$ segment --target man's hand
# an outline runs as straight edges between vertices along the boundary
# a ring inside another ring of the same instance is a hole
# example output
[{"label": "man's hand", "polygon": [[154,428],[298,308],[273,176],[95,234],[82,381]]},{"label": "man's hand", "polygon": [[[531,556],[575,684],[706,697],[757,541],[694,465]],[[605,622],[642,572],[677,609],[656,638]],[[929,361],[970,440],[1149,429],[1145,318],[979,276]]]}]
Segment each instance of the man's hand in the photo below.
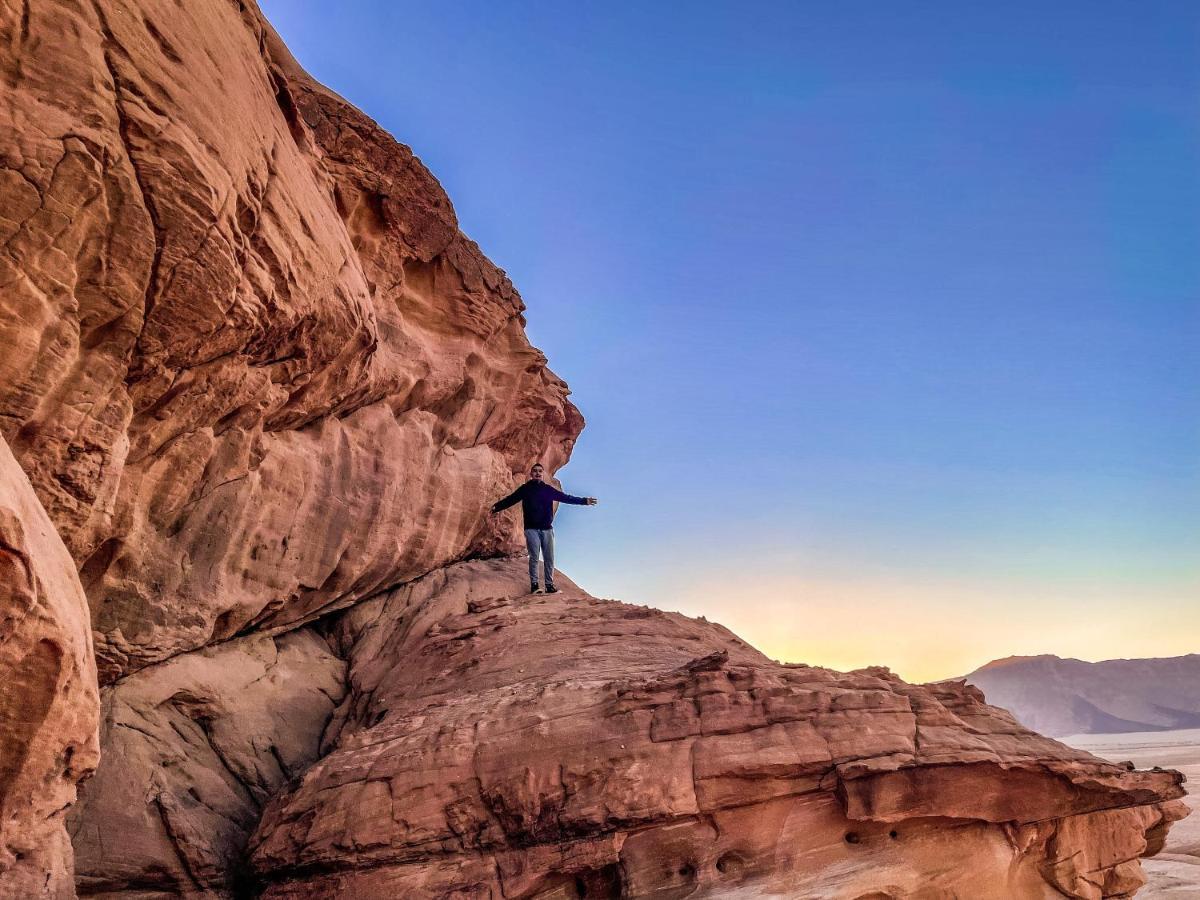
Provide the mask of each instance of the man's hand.
[{"label": "man's hand", "polygon": [[589,497],[585,499],[587,505],[592,506],[596,505],[598,502],[597,498],[593,497]]}]

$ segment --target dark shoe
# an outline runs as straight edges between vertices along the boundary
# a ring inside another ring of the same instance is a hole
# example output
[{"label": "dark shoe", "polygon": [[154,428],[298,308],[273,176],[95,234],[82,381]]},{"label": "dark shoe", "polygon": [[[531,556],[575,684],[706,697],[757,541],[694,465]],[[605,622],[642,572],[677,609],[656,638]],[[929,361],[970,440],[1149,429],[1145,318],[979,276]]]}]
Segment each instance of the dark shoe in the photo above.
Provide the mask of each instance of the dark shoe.
[{"label": "dark shoe", "polygon": [[545,590],[545,594],[551,594],[560,592],[558,588],[550,584]]},{"label": "dark shoe", "polygon": [[530,590],[530,594],[535,594],[542,593],[542,591],[537,584],[532,584]]}]

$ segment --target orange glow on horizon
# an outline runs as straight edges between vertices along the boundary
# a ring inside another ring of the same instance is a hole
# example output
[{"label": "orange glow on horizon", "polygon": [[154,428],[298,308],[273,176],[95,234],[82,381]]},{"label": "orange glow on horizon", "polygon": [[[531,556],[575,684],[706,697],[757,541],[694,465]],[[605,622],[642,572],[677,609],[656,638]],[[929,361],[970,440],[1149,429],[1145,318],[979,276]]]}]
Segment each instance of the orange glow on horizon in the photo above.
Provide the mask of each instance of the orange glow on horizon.
[{"label": "orange glow on horizon", "polygon": [[[900,585],[881,579],[773,579],[752,583],[680,585],[672,608],[722,623],[771,658],[843,670],[884,665],[911,683],[963,676],[996,658],[1047,653],[1093,661],[1112,658],[1163,657],[1200,652],[1200,587],[1193,584],[1159,585],[1134,591],[1125,586],[1083,584],[986,586],[956,580]],[[1157,612],[1148,616],[1144,611],[1151,603]]]}]

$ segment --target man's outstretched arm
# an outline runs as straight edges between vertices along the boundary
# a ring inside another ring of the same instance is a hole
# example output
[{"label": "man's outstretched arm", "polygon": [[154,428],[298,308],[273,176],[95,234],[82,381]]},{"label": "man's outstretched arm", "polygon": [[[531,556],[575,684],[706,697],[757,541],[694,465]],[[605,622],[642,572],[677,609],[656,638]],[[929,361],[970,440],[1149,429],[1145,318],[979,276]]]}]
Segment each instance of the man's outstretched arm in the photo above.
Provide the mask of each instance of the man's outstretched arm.
[{"label": "man's outstretched arm", "polygon": [[522,485],[509,495],[496,503],[492,507],[492,513],[499,512],[513,505],[522,498],[525,485]]},{"label": "man's outstretched arm", "polygon": [[597,502],[596,498],[588,497],[580,497],[566,494],[552,487],[554,499],[561,502],[578,505],[595,505]]}]

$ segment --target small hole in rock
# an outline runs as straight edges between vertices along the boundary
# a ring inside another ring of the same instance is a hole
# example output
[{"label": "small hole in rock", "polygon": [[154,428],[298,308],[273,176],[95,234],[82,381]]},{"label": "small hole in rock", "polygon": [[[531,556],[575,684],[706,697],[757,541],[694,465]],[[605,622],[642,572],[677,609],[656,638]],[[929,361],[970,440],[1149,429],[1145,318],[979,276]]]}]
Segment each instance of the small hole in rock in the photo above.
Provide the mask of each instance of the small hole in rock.
[{"label": "small hole in rock", "polygon": [[861,840],[859,835],[855,832],[848,832],[845,836],[845,842],[852,844],[858,844]]},{"label": "small hole in rock", "polygon": [[898,831],[894,830],[890,830],[892,831],[889,831],[889,837],[892,839],[897,839],[898,837]]},{"label": "small hole in rock", "polygon": [[724,854],[716,861],[716,870],[723,875],[730,876],[735,876],[741,874],[745,865],[744,860],[736,853],[730,852]]}]

